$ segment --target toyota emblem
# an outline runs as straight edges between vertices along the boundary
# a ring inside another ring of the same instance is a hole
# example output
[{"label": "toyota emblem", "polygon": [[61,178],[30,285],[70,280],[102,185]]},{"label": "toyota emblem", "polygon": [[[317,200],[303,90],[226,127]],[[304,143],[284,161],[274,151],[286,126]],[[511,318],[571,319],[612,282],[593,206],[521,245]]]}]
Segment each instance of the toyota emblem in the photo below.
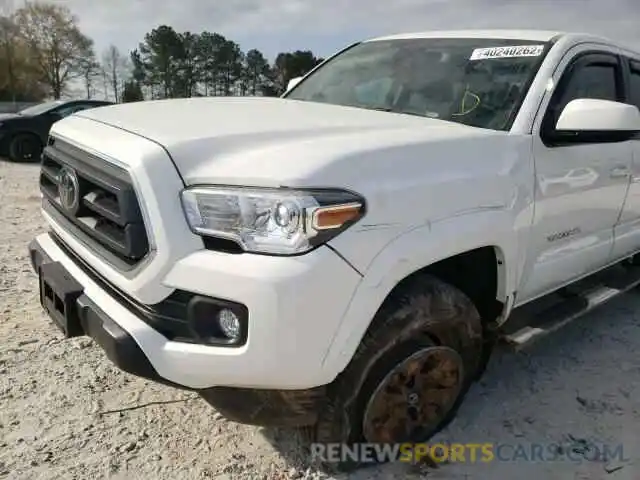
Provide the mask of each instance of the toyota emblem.
[{"label": "toyota emblem", "polygon": [[75,214],[79,206],[80,198],[80,190],[78,178],[74,170],[64,165],[59,174],[58,189],[60,203],[63,208],[68,211]]}]

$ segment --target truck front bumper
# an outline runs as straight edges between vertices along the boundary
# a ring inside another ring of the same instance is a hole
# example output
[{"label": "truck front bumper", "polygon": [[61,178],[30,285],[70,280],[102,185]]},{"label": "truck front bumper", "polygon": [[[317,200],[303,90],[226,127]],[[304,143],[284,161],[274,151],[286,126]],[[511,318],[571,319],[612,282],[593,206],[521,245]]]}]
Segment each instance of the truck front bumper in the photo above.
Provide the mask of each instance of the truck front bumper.
[{"label": "truck front bumper", "polygon": [[168,339],[146,322],[75,259],[52,234],[44,233],[29,244],[31,262],[36,273],[46,272],[55,291],[45,309],[54,321],[62,313],[53,310],[65,311],[67,336],[88,335],[104,350],[109,359],[123,371],[161,383],[198,392],[219,411],[232,420],[255,424],[308,424],[313,422],[318,400],[322,398],[324,385],[330,383],[339,372],[329,372],[322,368],[323,358],[361,277],[330,249],[320,248],[304,258],[276,258],[262,257],[261,261],[280,261],[292,263],[273,278],[257,265],[241,264],[249,258],[244,255],[233,255],[234,261],[227,264],[223,261],[213,252],[199,251],[178,263],[170,273],[171,283],[184,283],[184,288],[202,295],[222,295],[215,291],[217,285],[225,285],[222,298],[245,303],[249,312],[247,343],[240,347],[213,346]]}]

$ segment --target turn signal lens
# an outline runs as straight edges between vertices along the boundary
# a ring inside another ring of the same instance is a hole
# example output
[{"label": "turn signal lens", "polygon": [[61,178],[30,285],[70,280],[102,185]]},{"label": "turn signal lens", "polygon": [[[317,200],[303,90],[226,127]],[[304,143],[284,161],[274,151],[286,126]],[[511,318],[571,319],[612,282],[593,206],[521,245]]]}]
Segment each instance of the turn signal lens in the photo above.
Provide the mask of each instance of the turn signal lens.
[{"label": "turn signal lens", "polygon": [[350,204],[318,208],[314,212],[312,218],[312,226],[315,230],[319,231],[340,228],[349,222],[356,220],[361,216],[362,204],[358,203],[354,203]]}]

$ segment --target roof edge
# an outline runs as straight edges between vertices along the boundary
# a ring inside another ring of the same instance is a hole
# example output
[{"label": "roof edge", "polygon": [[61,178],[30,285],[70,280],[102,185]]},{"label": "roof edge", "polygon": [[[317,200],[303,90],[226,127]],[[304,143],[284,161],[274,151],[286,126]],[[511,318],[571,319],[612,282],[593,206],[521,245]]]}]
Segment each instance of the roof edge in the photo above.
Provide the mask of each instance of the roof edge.
[{"label": "roof edge", "polygon": [[569,35],[569,32],[541,30],[524,30],[502,29],[470,29],[466,30],[439,30],[416,32],[410,32],[400,33],[372,38],[364,41],[368,42],[390,40],[428,38],[483,38],[488,39],[493,38],[521,40],[541,41],[545,42],[561,36]]}]

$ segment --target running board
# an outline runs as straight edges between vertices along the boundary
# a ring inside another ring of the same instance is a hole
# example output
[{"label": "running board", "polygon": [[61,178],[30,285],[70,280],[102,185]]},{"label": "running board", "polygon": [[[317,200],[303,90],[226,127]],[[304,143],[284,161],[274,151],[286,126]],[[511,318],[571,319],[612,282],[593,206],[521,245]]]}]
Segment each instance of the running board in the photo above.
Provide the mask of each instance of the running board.
[{"label": "running board", "polygon": [[536,341],[556,331],[599,306],[639,285],[640,285],[640,267],[618,265],[552,294],[546,296],[533,302],[515,310],[503,327],[501,336],[505,343],[514,350],[519,351],[531,345]]}]

